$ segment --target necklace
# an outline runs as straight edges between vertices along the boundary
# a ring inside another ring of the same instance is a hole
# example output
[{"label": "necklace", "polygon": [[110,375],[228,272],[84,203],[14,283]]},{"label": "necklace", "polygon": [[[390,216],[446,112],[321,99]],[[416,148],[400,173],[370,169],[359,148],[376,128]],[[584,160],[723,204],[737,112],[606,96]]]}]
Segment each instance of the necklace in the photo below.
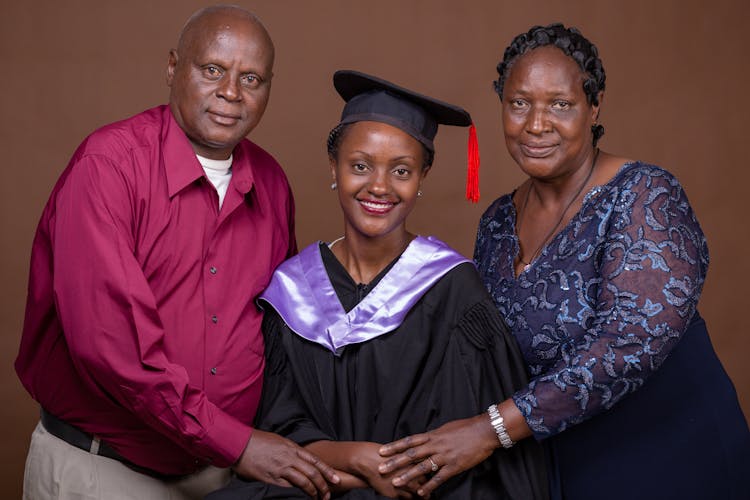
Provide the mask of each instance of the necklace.
[{"label": "necklace", "polygon": [[[357,260],[349,248],[343,248],[344,255],[335,257],[346,271],[350,278],[360,286],[367,287],[371,281],[406,250],[415,237],[413,234],[406,233],[405,241],[401,243],[401,248],[392,260],[379,267],[377,271],[372,275],[370,279],[365,280],[361,273],[354,273],[355,268],[352,260]],[[333,246],[340,242],[348,242],[345,235],[338,238],[327,245],[329,250],[333,251]],[[359,280],[355,278],[355,274],[359,275]]]},{"label": "necklace", "polygon": [[342,236],[329,243],[328,246],[329,250],[331,248],[337,243],[345,239],[345,236]]},{"label": "necklace", "polygon": [[[571,206],[581,193],[589,181],[597,163],[599,152],[597,147],[592,165],[586,177],[575,193],[567,203],[556,223],[547,234],[538,247],[527,261],[522,258],[519,250],[519,261],[524,265],[523,271],[525,272],[530,268],[531,264],[541,251],[550,238],[557,230]],[[527,205],[530,197],[531,185],[529,185],[522,208],[522,213],[525,217]],[[520,235],[520,230],[521,226],[520,219],[515,232]]]}]

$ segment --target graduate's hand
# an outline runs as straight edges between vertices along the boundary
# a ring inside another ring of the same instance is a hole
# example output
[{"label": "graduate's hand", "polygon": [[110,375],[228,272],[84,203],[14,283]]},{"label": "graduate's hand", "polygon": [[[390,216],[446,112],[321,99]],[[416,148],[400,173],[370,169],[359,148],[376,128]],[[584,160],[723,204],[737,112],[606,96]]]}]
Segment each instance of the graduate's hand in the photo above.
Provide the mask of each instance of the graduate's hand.
[{"label": "graduate's hand", "polygon": [[414,498],[416,491],[424,481],[424,479],[416,478],[412,480],[405,481],[401,484],[397,486],[392,483],[397,473],[406,473],[406,469],[402,470],[396,470],[388,474],[382,474],[377,470],[382,458],[379,453],[380,444],[369,442],[356,442],[356,449],[352,454],[352,462],[357,472],[368,484],[373,489],[379,494],[391,498],[404,498],[409,499]]},{"label": "graduate's hand", "polygon": [[337,484],[341,481],[336,471],[326,464],[316,456],[293,442],[276,434],[255,429],[234,469],[238,475],[276,485],[283,486],[296,486],[312,497],[326,500],[330,498],[329,483]]},{"label": "graduate's hand", "polygon": [[342,494],[354,489],[368,488],[367,482],[360,478],[354,475],[341,470],[335,469],[336,473],[340,478],[340,482],[335,485],[331,485],[331,489],[334,494]]},{"label": "graduate's hand", "polygon": [[[430,432],[413,435],[380,447],[379,454],[383,457],[390,457],[386,460],[381,460],[378,470],[386,476],[393,476],[393,486],[400,487],[420,478],[429,479],[416,490],[419,496],[426,497],[448,479],[473,467],[489,457],[500,444],[486,414],[481,414],[475,417],[452,421]],[[433,463],[437,466],[437,470],[433,471]]]}]

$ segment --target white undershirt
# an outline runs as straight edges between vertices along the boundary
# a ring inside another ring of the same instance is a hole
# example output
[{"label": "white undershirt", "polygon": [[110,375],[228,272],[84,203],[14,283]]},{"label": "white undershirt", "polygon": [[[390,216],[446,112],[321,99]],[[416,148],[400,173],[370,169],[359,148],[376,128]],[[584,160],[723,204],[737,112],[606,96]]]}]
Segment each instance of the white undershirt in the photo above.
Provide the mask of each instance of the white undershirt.
[{"label": "white undershirt", "polygon": [[196,155],[203,168],[206,175],[209,180],[215,188],[217,192],[219,200],[219,208],[221,208],[228,187],[232,176],[231,167],[233,159],[231,155],[227,160],[215,160]]}]

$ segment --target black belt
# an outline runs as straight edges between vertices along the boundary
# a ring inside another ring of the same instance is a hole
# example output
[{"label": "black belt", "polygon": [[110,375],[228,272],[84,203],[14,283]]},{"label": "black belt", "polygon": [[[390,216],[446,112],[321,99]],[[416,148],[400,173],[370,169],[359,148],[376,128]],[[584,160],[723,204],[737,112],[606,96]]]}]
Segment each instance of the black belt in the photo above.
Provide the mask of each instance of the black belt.
[{"label": "black belt", "polygon": [[92,446],[95,438],[89,434],[47,412],[44,408],[41,408],[41,422],[44,428],[51,434],[71,445],[90,453],[105,457],[119,461],[134,471],[145,474],[164,481],[172,481],[184,478],[187,475],[173,475],[163,474],[144,467],[139,466],[131,462],[118,453],[118,452],[106,443],[100,440],[98,448],[92,450]]}]

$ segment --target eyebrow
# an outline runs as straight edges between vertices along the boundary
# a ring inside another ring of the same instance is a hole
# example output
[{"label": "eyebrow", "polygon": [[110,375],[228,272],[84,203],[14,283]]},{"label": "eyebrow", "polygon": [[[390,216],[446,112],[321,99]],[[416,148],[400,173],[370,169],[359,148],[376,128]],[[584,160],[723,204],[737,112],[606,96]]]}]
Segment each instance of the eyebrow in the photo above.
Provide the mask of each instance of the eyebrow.
[{"label": "eyebrow", "polygon": [[[566,89],[544,88],[544,95],[550,96],[565,95],[569,95],[573,93],[575,89]],[[520,87],[515,89],[510,89],[514,91],[508,93],[511,95],[513,94],[528,95],[532,93],[531,89],[524,87]]]},{"label": "eyebrow", "polygon": [[[417,162],[417,158],[413,156],[409,155],[400,155],[402,156],[395,157],[390,159],[389,161],[397,161],[405,159],[411,159]],[[370,158],[372,158],[372,155],[364,151],[358,150],[354,150],[350,152],[353,153],[358,153],[364,156],[369,159]]]},{"label": "eyebrow", "polygon": [[[193,58],[193,64],[198,67],[202,68],[208,66],[215,66],[220,68],[224,71],[227,71],[233,62],[224,60],[215,54],[204,55],[200,58],[197,57]],[[268,80],[268,75],[263,74],[262,69],[257,67],[246,67],[244,68],[240,68],[240,75],[246,75],[251,74],[257,76],[262,81]],[[273,75],[272,70],[269,74]]]}]

